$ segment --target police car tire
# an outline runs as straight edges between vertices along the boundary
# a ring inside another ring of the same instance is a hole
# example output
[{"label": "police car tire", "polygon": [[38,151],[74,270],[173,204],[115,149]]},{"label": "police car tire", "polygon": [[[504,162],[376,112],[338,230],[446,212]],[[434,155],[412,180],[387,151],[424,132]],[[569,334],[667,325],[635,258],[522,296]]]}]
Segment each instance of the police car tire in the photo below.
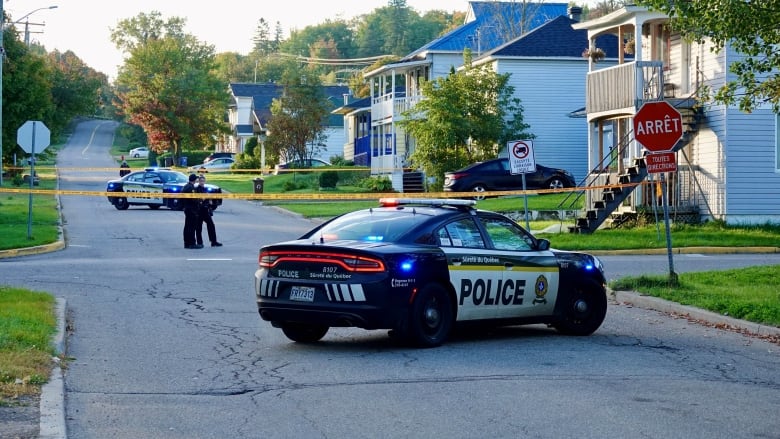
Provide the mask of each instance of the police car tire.
[{"label": "police car tire", "polygon": [[148,207],[153,210],[156,210],[160,208],[160,205],[156,204],[149,204]]},{"label": "police car tire", "polygon": [[297,323],[285,323],[280,326],[283,332],[290,340],[301,343],[313,343],[319,341],[325,336],[329,329],[328,326]]},{"label": "police car tire", "polygon": [[126,198],[117,198],[114,204],[115,208],[118,210],[127,210],[129,207],[129,203],[128,203]]},{"label": "police car tire", "polygon": [[420,347],[427,348],[440,346],[446,341],[453,327],[454,317],[452,302],[448,293],[441,285],[433,283],[427,285],[417,293],[411,308],[406,335],[411,342]]},{"label": "police car tire", "polygon": [[560,320],[553,325],[558,331],[566,335],[585,336],[589,335],[596,331],[604,321],[607,310],[607,297],[603,290],[595,285],[584,285],[579,287],[570,295],[565,306]]}]

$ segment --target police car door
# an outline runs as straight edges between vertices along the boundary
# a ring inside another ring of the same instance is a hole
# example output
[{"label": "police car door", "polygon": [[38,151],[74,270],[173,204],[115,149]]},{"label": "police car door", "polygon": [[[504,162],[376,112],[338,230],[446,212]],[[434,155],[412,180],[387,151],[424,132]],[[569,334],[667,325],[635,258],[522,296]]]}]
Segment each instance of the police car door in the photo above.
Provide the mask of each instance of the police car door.
[{"label": "police car door", "polygon": [[497,318],[509,318],[552,314],[557,294],[559,282],[559,267],[556,259],[550,250],[540,251],[536,249],[535,239],[515,223],[507,218],[480,212],[479,220],[493,247],[492,255],[503,269],[502,281],[496,287],[493,304]]},{"label": "police car door", "polygon": [[131,203],[154,204],[162,204],[162,198],[133,197],[132,194],[137,193],[162,193],[162,181],[158,172],[142,172],[133,174],[124,182],[123,187],[124,192],[128,193],[127,200]]},{"label": "police car door", "polygon": [[502,279],[504,267],[500,260],[493,255],[494,251],[488,249],[474,217],[470,217],[451,222],[440,228],[437,232],[440,245],[447,257],[450,280],[458,297],[457,321],[470,320],[491,319],[496,317],[496,307],[492,304],[496,296],[495,291]]}]

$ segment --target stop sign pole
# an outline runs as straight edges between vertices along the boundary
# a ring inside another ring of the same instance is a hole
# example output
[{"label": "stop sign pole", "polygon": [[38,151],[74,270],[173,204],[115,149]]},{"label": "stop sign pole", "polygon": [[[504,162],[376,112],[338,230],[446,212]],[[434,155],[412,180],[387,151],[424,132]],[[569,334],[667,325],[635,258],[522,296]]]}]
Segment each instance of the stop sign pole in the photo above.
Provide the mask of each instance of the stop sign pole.
[{"label": "stop sign pole", "polygon": [[[679,111],[666,101],[645,102],[633,118],[634,136],[636,141],[651,153],[657,153],[671,151],[683,135],[682,117]],[[660,175],[666,235],[666,239],[669,268],[669,278],[670,284],[677,285],[678,277],[674,270],[668,203],[667,188],[664,171]]]},{"label": "stop sign pole", "polygon": [[32,239],[32,233],[31,229],[32,219],[32,194],[35,178],[35,162],[36,146],[40,148],[39,153],[44,150],[50,145],[50,131],[43,122],[28,120],[17,131],[17,142],[22,149],[27,153],[31,155],[31,164],[30,181],[29,183],[30,187],[28,207],[28,239]]}]

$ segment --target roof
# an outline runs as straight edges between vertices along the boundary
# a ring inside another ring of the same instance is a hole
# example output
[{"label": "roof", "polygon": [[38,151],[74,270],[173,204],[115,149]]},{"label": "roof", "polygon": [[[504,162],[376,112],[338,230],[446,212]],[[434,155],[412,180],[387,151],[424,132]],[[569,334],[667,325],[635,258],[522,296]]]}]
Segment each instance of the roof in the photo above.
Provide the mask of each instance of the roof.
[{"label": "roof", "polygon": [[[508,38],[519,35],[521,30],[518,24],[524,21],[528,27],[522,31],[527,32],[557,17],[567,15],[568,3],[527,3],[523,2],[471,1],[469,5],[469,15],[473,20],[432,41],[403,58],[402,61],[414,59],[424,52],[437,51],[462,51],[467,47],[475,53],[481,53],[492,49],[504,43]],[[531,17],[524,20],[523,17]]]},{"label": "roof", "polygon": [[[583,51],[589,47],[587,30],[583,29],[576,30],[571,26],[579,22],[566,16],[559,16],[518,38],[483,55],[483,58],[490,57],[582,57]],[[596,46],[604,50],[607,58],[618,58],[618,45],[617,36],[610,34],[600,35],[596,40]],[[627,55],[626,58],[632,58],[634,55]]]},{"label": "roof", "polygon": [[[271,112],[270,110],[273,99],[280,97],[283,90],[283,86],[275,83],[230,83],[229,87],[231,92],[234,97],[252,97],[253,112],[256,119],[261,125],[265,125],[271,117]],[[350,94],[349,87],[336,85],[326,85],[322,87],[328,99],[336,108],[343,102],[345,94]],[[332,114],[329,118],[329,125],[336,126],[342,123],[337,120],[341,116],[336,116],[336,119]]]}]

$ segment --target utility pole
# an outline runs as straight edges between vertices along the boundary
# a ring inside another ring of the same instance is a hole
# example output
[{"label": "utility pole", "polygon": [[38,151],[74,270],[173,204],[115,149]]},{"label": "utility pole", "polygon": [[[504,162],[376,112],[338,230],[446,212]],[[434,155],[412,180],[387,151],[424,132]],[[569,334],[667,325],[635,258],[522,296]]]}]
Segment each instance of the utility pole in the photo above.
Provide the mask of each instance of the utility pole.
[{"label": "utility pole", "polygon": [[5,24],[5,18],[3,8],[3,0],[0,0],[0,186],[4,185],[3,184],[3,148],[2,129],[3,125],[2,120],[3,94],[2,96],[2,74],[5,55],[3,39],[4,37],[3,33]]}]

